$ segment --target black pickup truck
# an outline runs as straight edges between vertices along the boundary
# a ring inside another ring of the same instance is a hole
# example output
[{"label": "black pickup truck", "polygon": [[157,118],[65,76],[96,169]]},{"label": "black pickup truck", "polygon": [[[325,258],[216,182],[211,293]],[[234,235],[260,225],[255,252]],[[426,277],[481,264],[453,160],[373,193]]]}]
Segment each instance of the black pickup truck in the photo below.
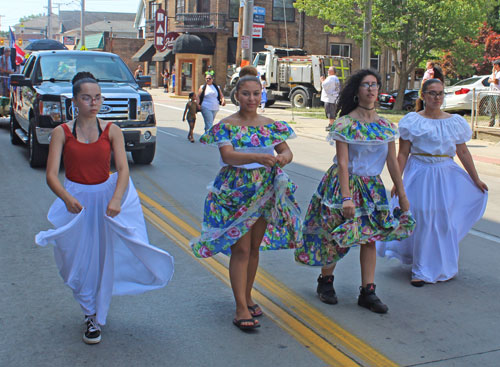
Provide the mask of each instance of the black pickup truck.
[{"label": "black pickup truck", "polygon": [[124,62],[116,54],[101,52],[60,50],[32,52],[23,69],[22,74],[11,74],[10,105],[10,134],[12,144],[26,143],[29,148],[29,162],[32,167],[40,167],[46,164],[51,133],[53,128],[74,118],[77,114],[72,103],[72,87],[71,80],[78,71],[90,71],[99,82],[104,100],[98,115],[100,119],[114,122],[122,129],[125,139],[126,150],[131,151],[134,162],[140,164],[152,163],[155,153],[157,128],[152,98],[150,94],[142,88],[150,81],[149,77],[140,77],[136,80]]}]

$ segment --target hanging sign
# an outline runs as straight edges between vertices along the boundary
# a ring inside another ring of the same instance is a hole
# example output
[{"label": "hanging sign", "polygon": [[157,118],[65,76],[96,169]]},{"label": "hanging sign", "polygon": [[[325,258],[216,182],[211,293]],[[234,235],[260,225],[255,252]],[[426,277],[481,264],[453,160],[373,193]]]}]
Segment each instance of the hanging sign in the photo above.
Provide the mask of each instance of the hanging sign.
[{"label": "hanging sign", "polygon": [[154,44],[155,48],[160,52],[166,49],[166,45],[167,23],[167,16],[165,10],[160,8],[156,11],[155,18],[155,23]]},{"label": "hanging sign", "polygon": [[165,39],[165,45],[166,49],[173,49],[174,44],[176,39],[179,37],[179,33],[175,32],[170,32],[166,34]]}]

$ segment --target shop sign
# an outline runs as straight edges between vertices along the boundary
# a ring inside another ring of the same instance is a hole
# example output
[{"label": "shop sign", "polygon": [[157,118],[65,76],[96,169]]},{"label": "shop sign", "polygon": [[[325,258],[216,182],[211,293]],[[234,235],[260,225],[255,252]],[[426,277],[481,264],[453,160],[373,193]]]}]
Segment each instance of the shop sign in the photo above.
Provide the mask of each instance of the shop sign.
[{"label": "shop sign", "polygon": [[160,52],[166,50],[166,45],[165,40],[166,42],[167,26],[167,18],[165,10],[160,8],[156,11],[155,18],[155,23],[154,44],[155,48]]},{"label": "shop sign", "polygon": [[179,36],[179,33],[175,32],[168,32],[165,37],[165,41],[166,49],[173,49],[175,41]]}]

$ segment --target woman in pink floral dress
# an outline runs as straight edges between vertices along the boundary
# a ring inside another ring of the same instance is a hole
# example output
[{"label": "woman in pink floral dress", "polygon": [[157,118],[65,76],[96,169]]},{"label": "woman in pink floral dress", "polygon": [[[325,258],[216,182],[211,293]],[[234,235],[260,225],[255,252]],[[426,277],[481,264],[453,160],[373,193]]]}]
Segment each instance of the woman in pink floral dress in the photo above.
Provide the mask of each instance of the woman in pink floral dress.
[{"label": "woman in pink floral dress", "polygon": [[269,250],[294,248],[300,240],[300,210],[293,195],[296,188],[281,168],[292,161],[292,153],[285,140],[294,136],[294,132],[286,122],[275,121],[257,114],[261,98],[261,85],[259,79],[253,76],[241,77],[236,87],[236,96],[240,105],[239,111],[213,126],[200,140],[204,144],[216,145],[220,150],[222,167],[213,184],[206,199],[202,232],[201,236],[190,243],[196,257],[206,258],[220,252],[231,256],[229,267],[230,278],[236,305],[236,311],[233,323],[242,330],[254,329],[260,326],[260,322],[254,318],[262,315],[262,310],[252,299],[251,293],[259,261],[259,250]]}]

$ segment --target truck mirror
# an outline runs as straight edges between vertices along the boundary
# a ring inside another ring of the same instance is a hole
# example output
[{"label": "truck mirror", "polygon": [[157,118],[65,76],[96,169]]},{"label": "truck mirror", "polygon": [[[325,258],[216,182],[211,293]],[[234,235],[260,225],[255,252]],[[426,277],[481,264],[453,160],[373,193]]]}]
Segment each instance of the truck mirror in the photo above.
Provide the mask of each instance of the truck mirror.
[{"label": "truck mirror", "polygon": [[11,74],[10,77],[10,84],[14,86],[31,86],[32,84],[30,79],[28,79],[23,75],[25,74]]},{"label": "truck mirror", "polygon": [[147,75],[141,75],[143,76],[138,76],[136,79],[137,82],[140,87],[151,87],[151,76]]}]

